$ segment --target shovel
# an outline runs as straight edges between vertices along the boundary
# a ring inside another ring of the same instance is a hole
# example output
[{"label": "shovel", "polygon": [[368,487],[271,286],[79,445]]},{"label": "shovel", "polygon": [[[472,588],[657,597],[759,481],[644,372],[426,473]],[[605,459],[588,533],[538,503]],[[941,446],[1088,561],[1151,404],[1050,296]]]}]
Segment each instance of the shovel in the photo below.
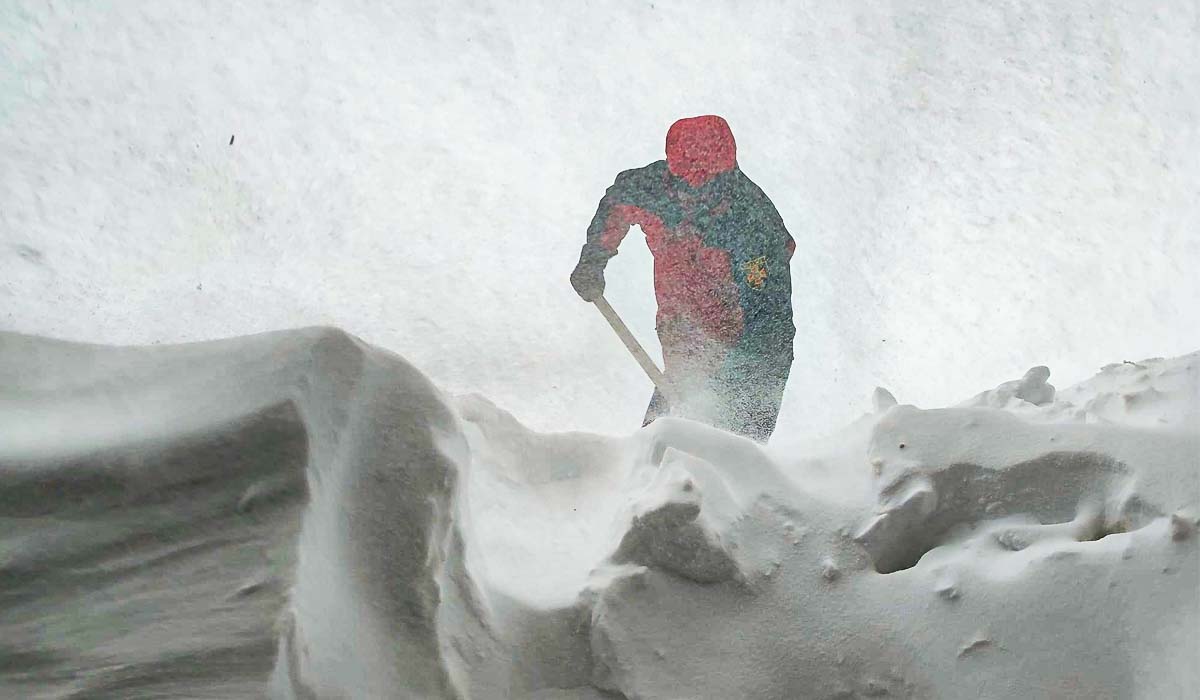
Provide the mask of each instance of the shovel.
[{"label": "shovel", "polygon": [[667,400],[669,405],[677,405],[672,387],[662,372],[636,339],[626,325],[602,295],[596,298],[593,302],[625,346],[655,386]]}]

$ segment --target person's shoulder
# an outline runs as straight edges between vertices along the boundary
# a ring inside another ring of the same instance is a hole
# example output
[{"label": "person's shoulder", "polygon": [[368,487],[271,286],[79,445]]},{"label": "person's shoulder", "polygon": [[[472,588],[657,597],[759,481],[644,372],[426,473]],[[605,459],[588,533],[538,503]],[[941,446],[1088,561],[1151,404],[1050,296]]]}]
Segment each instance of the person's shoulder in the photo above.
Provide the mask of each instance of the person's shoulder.
[{"label": "person's shoulder", "polygon": [[766,193],[738,168],[730,175],[734,177],[735,204],[742,212],[757,215],[766,214],[770,220],[777,221],[779,225],[783,227],[783,223],[773,203]]},{"label": "person's shoulder", "polygon": [[616,178],[616,182],[660,179],[667,171],[666,160],[660,160],[641,167],[626,170],[619,173]]},{"label": "person's shoulder", "polygon": [[765,197],[764,191],[739,168],[741,167],[736,167],[728,174],[736,187],[756,196]]},{"label": "person's shoulder", "polygon": [[749,203],[756,206],[773,208],[774,204],[770,198],[761,187],[760,187],[739,169],[737,172],[737,187],[740,193],[740,197]]}]

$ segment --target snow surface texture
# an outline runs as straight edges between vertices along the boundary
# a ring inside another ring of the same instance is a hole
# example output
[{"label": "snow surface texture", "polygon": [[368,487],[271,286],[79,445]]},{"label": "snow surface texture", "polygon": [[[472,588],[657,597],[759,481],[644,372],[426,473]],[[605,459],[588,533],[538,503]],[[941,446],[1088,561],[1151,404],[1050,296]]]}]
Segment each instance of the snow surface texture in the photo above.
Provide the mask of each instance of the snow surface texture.
[{"label": "snow surface texture", "polygon": [[0,695],[27,697],[257,696],[266,685],[276,697],[579,698],[1185,698],[1200,693],[1200,355],[1114,364],[1083,384],[1055,393],[1042,367],[954,408],[920,411],[877,389],[874,411],[803,454],[771,448],[694,423],[666,418],[628,437],[532,432],[481,396],[448,397],[403,359],[334,329],[320,328],[177,346],[111,348],[0,333]]},{"label": "snow surface texture", "polygon": [[[0,328],[96,343],[180,342],[327,323],[399,352],[449,392],[481,392],[536,429],[624,433],[639,423],[652,388],[596,312],[577,300],[567,281],[597,202],[619,171],[661,158],[666,128],[679,117],[717,112],[733,125],[742,167],[774,201],[795,237],[796,363],[780,420],[796,439],[833,430],[857,416],[864,392],[881,383],[919,405],[944,405],[1042,362],[1071,384],[1106,362],[1199,348],[1200,232],[1200,5],[1194,2],[994,0],[806,3],[669,0],[615,3],[315,0],[99,2],[7,0],[0,16]],[[654,344],[649,255],[634,233],[611,268],[609,296],[643,342]]]}]

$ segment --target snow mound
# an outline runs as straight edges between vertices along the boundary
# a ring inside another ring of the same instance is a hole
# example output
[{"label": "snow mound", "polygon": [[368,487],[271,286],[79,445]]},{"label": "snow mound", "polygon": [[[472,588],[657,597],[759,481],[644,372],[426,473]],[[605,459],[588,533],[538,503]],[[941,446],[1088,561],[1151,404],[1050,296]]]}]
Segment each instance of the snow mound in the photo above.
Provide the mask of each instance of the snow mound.
[{"label": "snow mound", "polygon": [[[171,347],[110,349],[0,333],[0,518],[10,524],[0,547],[0,690],[27,695],[163,693],[172,669],[211,659],[224,673],[188,677],[187,694],[235,695],[266,681],[274,697],[580,698],[996,698],[1193,697],[1200,693],[1200,420],[1199,355],[1112,365],[1087,382],[1056,392],[1044,367],[950,409],[917,410],[877,388],[871,414],[800,454],[789,454],[689,421],[667,418],[625,437],[533,432],[481,396],[447,396],[404,360],[335,329],[317,328]],[[233,551],[275,551],[271,567]],[[232,620],[261,622],[231,633]]]}]

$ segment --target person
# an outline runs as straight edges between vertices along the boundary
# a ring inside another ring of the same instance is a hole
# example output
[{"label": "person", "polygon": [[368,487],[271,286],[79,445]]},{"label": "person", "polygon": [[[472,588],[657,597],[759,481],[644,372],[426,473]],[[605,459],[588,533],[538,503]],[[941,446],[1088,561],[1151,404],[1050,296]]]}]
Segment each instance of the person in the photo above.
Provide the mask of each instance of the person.
[{"label": "person", "polygon": [[793,356],[790,260],[796,246],[772,202],[738,167],[734,137],[724,118],[709,115],[682,119],[671,125],[666,138],[666,159],[620,173],[599,204],[570,282],[584,301],[595,301],[605,292],[604,269],[633,225],[641,227],[654,260],[654,286],[658,308],[656,329],[663,349],[664,374],[682,406],[671,407],[657,388],[645,416],[644,425],[665,414],[689,417],[766,443],[774,430]]}]

